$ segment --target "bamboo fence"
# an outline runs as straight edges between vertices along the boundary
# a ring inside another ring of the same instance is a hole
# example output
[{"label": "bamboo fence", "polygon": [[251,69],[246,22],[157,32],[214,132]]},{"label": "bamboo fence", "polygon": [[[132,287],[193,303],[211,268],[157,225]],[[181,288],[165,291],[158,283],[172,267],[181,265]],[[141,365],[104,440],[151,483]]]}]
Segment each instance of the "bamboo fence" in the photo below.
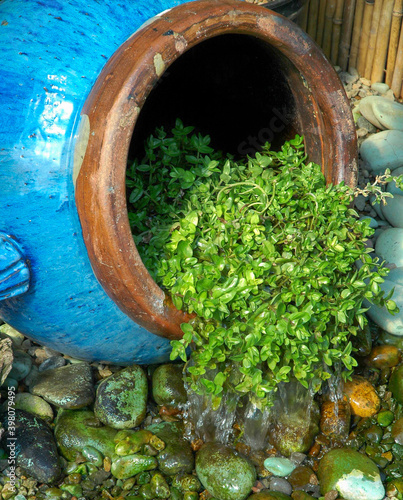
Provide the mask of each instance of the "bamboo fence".
[{"label": "bamboo fence", "polygon": [[338,65],[344,71],[355,68],[361,77],[365,77],[373,83],[378,82],[385,82],[393,91],[396,98],[403,98],[403,0],[310,0],[305,8],[304,15],[300,17],[300,25],[316,42],[323,50],[325,54],[334,65]]}]

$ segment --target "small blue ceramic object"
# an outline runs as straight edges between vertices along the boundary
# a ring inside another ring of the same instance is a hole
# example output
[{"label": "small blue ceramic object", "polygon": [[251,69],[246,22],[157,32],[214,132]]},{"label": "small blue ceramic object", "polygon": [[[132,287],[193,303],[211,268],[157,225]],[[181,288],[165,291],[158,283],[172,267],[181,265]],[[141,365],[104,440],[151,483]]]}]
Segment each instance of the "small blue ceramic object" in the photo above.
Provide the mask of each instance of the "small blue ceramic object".
[{"label": "small blue ceramic object", "polygon": [[181,337],[180,323],[190,318],[175,310],[163,291],[155,284],[141,262],[130,234],[125,195],[125,169],[128,156],[141,150],[142,141],[158,125],[170,126],[178,116],[217,138],[217,145],[247,153],[269,139],[280,142],[298,132],[305,136],[307,150],[313,160],[323,164],[324,174],[333,182],[355,183],[356,149],[354,126],[342,85],[321,52],[300,29],[286,19],[262,7],[234,0],[203,0],[186,3],[180,0],[126,1],[102,0],[5,0],[0,3],[0,144],[1,158],[0,181],[0,317],[25,335],[54,349],[85,360],[100,360],[124,364],[165,361],[170,351],[169,339]]}]

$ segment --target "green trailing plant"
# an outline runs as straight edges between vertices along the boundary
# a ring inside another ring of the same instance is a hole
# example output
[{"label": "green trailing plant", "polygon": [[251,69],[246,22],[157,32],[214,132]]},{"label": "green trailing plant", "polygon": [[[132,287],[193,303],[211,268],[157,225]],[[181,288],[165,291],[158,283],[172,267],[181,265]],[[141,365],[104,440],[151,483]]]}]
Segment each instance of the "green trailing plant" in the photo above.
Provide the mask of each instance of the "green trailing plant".
[{"label": "green trailing plant", "polygon": [[[224,389],[259,398],[266,402],[279,383],[296,379],[304,386],[319,390],[323,381],[329,379],[336,365],[344,367],[343,377],[349,377],[355,364],[351,339],[367,322],[363,300],[388,308],[392,312],[397,309],[390,295],[384,296],[380,286],[389,271],[376,259],[372,259],[364,241],[374,233],[367,220],[360,220],[351,205],[356,192],[345,184],[327,185],[319,166],[306,160],[301,136],[285,143],[280,151],[271,151],[268,144],[252,158],[237,160],[211,148],[209,136],[194,135],[192,127],[186,127],[178,120],[170,136],[161,128],[147,140],[144,161],[134,163],[127,171],[127,184],[129,191],[129,218],[135,240],[144,263],[158,284],[170,294],[175,307],[194,314],[194,319],[182,326],[184,338],[172,342],[172,359],[188,360],[187,348],[191,348],[191,361],[187,370],[190,382],[195,391],[205,390],[218,405]],[[392,180],[387,174],[373,187],[367,186],[364,193],[377,192],[380,184]],[[216,377],[207,376],[210,369],[217,369]]]}]

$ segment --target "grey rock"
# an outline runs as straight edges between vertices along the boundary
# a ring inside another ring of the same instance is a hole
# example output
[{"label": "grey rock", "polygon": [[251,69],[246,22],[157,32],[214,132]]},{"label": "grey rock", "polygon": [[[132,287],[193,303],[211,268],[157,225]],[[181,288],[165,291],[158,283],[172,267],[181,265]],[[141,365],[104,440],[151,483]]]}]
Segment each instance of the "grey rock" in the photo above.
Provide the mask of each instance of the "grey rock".
[{"label": "grey rock", "polygon": [[376,127],[363,116],[361,116],[358,118],[356,123],[359,128],[362,128],[367,130],[367,132],[371,133],[371,134],[376,132]]},{"label": "grey rock", "polygon": [[387,130],[373,135],[366,139],[362,144],[360,150],[361,157],[366,163],[372,172],[376,174],[384,173],[385,169],[393,170],[403,165],[403,131],[395,130]]},{"label": "grey rock", "polygon": [[[23,471],[37,480],[46,483],[51,483],[60,477],[61,470],[55,442],[52,431],[44,421],[37,417],[27,412],[17,409],[15,412],[15,435],[9,435],[7,431],[3,438],[3,445],[13,442],[10,439],[16,437],[15,443],[16,465],[20,467]],[[8,421],[7,414],[4,414],[2,420],[6,429],[8,429]]]},{"label": "grey rock", "polygon": [[384,94],[389,90],[389,86],[385,83],[374,83],[371,85],[371,89],[380,94]]},{"label": "grey rock", "polygon": [[39,372],[42,372],[51,369],[59,368],[65,366],[66,364],[66,359],[60,356],[51,356],[51,357],[42,362],[39,367]]},{"label": "grey rock", "polygon": [[32,359],[28,354],[23,351],[19,350],[14,350],[14,358],[12,368],[9,375],[18,381],[20,381],[26,377],[29,373],[31,369],[32,363]]},{"label": "grey rock", "polygon": [[362,95],[362,100],[360,101],[359,108],[360,113],[372,124],[378,129],[383,130],[385,129],[375,116],[373,112],[373,104],[378,100],[383,99],[382,97],[374,96],[368,96]]},{"label": "grey rock", "polygon": [[373,103],[372,110],[376,118],[381,124],[384,128],[389,129],[399,130],[403,131],[403,104],[398,103],[392,101],[388,99],[380,99]]},{"label": "grey rock", "polygon": [[292,487],[290,483],[285,479],[280,477],[272,477],[270,480],[270,490],[282,493],[286,495],[291,495],[292,491]]},{"label": "grey rock", "polygon": [[94,400],[95,393],[92,378],[92,370],[88,363],[79,363],[81,364],[70,365],[40,372],[30,387],[31,393],[35,395],[40,396],[50,403],[62,408],[69,409],[78,409],[90,405]]},{"label": "grey rock", "polygon": [[393,198],[389,198],[384,202],[381,203],[381,209],[383,214],[385,218],[393,227],[398,228],[403,228],[403,196],[395,194]]}]

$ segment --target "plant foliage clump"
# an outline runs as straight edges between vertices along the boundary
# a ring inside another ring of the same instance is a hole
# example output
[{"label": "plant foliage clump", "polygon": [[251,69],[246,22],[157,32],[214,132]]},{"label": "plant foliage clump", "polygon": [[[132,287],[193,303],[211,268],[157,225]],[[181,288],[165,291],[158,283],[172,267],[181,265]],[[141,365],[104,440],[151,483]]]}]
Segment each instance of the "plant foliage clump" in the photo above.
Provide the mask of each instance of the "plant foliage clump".
[{"label": "plant foliage clump", "polygon": [[[175,306],[195,315],[194,319],[183,325],[184,339],[172,342],[172,357],[187,360],[187,347],[191,347],[192,362],[188,369],[194,390],[202,388],[218,401],[224,387],[262,399],[276,388],[278,383],[296,379],[304,386],[319,390],[322,382],[330,377],[336,364],[344,367],[344,376],[349,377],[355,364],[351,339],[367,323],[363,300],[387,307],[391,311],[397,307],[390,297],[384,297],[380,285],[389,270],[370,257],[364,241],[373,233],[367,220],[360,220],[351,206],[355,191],[343,184],[328,186],[319,166],[306,160],[301,136],[285,143],[280,151],[271,151],[268,143],[256,156],[237,161],[231,156],[213,150],[209,145],[210,139],[193,133],[193,127],[186,127],[178,120],[170,136],[161,128],[147,140],[145,158],[128,169],[127,182],[131,207],[129,217],[135,240],[144,263],[158,284],[169,293]],[[205,375],[210,368],[219,368],[213,380]],[[235,378],[233,366],[239,367]]]}]

